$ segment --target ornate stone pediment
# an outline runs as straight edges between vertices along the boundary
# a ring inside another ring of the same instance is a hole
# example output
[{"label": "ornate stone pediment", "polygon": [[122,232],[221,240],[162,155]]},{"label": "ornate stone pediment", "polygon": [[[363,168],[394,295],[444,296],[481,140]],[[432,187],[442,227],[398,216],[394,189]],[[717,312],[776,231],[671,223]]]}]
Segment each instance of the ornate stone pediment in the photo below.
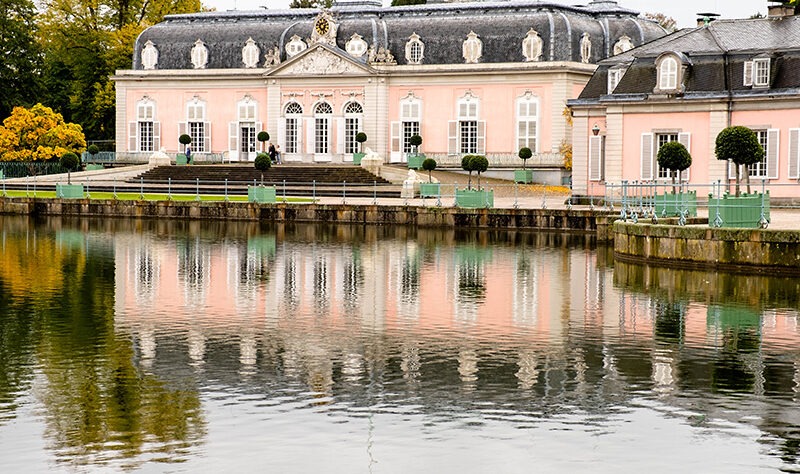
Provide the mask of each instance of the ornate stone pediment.
[{"label": "ornate stone pediment", "polygon": [[373,70],[367,66],[358,63],[350,59],[325,45],[317,44],[277,67],[267,75],[271,77],[304,76],[347,75],[356,75],[373,74]]}]

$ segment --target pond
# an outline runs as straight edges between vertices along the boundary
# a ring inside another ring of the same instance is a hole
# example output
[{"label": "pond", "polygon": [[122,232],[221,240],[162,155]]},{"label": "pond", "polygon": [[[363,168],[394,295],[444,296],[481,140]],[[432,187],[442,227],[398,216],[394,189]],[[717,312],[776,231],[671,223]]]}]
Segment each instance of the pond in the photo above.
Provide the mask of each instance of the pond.
[{"label": "pond", "polygon": [[0,464],[5,472],[229,472],[436,473],[623,472],[767,472],[800,470],[800,330],[797,323],[800,280],[788,278],[663,269],[614,262],[611,250],[587,235],[322,225],[284,225],[226,222],[0,218]]}]

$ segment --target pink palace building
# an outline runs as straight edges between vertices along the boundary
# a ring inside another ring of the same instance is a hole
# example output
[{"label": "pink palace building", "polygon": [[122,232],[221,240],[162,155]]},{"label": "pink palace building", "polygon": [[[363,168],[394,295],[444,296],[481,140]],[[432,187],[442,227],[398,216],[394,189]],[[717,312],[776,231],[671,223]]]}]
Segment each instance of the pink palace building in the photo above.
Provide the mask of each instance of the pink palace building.
[{"label": "pink palace building", "polygon": [[251,162],[259,149],[257,133],[265,130],[282,150],[284,162],[347,163],[357,150],[356,133],[363,130],[369,138],[364,145],[389,162],[403,162],[412,148],[408,139],[416,133],[423,137],[422,151],[443,165],[460,163],[461,155],[475,153],[487,155],[491,166],[521,166],[517,150],[527,146],[536,153],[529,163],[562,165],[560,146],[573,140],[566,108],[568,100],[579,96],[601,60],[664,36],[663,28],[612,1],[594,0],[583,6],[569,6],[547,1],[517,0],[486,2],[433,2],[424,5],[382,8],[380,0],[336,0],[332,8],[214,12],[167,16],[164,21],[144,31],[136,41],[133,69],[116,72],[116,143],[118,156],[130,159],[144,158],[162,147],[173,153],[180,150],[179,135],[190,134],[195,157]]},{"label": "pink palace building", "polygon": [[569,102],[573,115],[573,188],[576,195],[603,196],[609,183],[619,186],[620,181],[669,182],[668,170],[659,168],[656,159],[659,147],[670,141],[679,141],[687,147],[693,159],[692,165],[681,177],[701,195],[712,190],[704,185],[719,182],[728,185],[735,181],[736,171],[728,162],[717,160],[714,152],[716,136],[727,126],[746,126],[755,131],[766,153],[762,161],[749,167],[749,175],[760,192],[762,180],[774,198],[798,196],[797,182],[800,177],[800,19],[790,7],[772,6],[766,19],[716,20],[693,29],[686,29],[599,62],[598,68],[578,98]]}]

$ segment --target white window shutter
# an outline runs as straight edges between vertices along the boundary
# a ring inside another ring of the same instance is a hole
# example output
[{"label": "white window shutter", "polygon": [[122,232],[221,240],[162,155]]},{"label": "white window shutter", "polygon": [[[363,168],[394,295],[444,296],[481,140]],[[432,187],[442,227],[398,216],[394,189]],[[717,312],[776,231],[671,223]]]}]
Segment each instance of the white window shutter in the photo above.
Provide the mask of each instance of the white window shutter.
[{"label": "white window shutter", "polygon": [[336,124],[336,153],[342,155],[345,153],[345,143],[346,139],[345,134],[345,119],[337,116],[334,120]]},{"label": "white window shutter", "polygon": [[477,121],[477,153],[480,155],[486,155],[486,121]]},{"label": "white window shutter", "polygon": [[137,122],[129,122],[129,140],[128,151],[135,152],[139,151],[138,143],[137,141],[138,131]]},{"label": "white window shutter", "polygon": [[390,152],[390,161],[394,162],[398,162],[402,161],[401,133],[401,122],[391,122],[390,129],[390,133],[391,137],[390,141],[391,145]]},{"label": "white window shutter", "polygon": [[304,127],[305,122],[303,118],[297,116],[296,123],[297,128],[296,143],[295,145],[297,154],[303,153],[303,142],[305,130],[305,125]]},{"label": "white window shutter", "polygon": [[160,122],[153,122],[153,147],[154,151],[159,151],[161,148],[161,133]]},{"label": "white window shutter", "polygon": [[448,155],[454,155],[459,153],[458,140],[458,135],[457,131],[458,127],[458,121],[448,121]]},{"label": "white window shutter", "polygon": [[743,78],[744,76],[743,85],[746,86],[753,86],[753,75],[754,61],[747,61],[744,63]]},{"label": "white window shutter", "polygon": [[229,159],[238,161],[238,122],[229,122]]},{"label": "white window shutter", "polygon": [[286,150],[290,149],[286,141],[286,117],[279,117],[277,124],[278,129],[277,132],[277,144],[281,146]]},{"label": "white window shutter", "polygon": [[788,166],[788,179],[800,179],[800,128],[789,129]]},{"label": "white window shutter", "polygon": [[203,145],[202,152],[211,153],[211,122],[203,122]]},{"label": "white window shutter", "polygon": [[327,154],[331,154],[332,152],[333,126],[334,128],[333,119],[329,117],[326,121],[327,125],[327,137],[325,149]]},{"label": "white window shutter", "polygon": [[311,154],[316,153],[316,149],[315,144],[316,135],[315,118],[306,118],[306,152]]},{"label": "white window shutter", "polygon": [[767,170],[767,179],[778,179],[778,166],[780,146],[779,140],[780,138],[780,129],[768,129],[767,134],[767,154],[766,158]]},{"label": "white window shutter", "polygon": [[647,181],[653,180],[654,160],[653,145],[654,137],[652,133],[643,133],[641,137],[641,179]]},{"label": "white window shutter", "polygon": [[178,134],[179,138],[181,135],[187,134],[187,122],[179,122],[178,125]]},{"label": "white window shutter", "polygon": [[[678,137],[678,141],[684,146],[691,155],[691,134],[687,132],[688,133],[679,133]],[[680,181],[684,182],[688,182],[690,179],[690,168],[688,168],[682,172],[681,171],[680,177]]]},{"label": "white window shutter", "polygon": [[602,181],[602,136],[589,136],[589,155],[588,159],[589,161],[588,165],[589,169],[589,181]]}]

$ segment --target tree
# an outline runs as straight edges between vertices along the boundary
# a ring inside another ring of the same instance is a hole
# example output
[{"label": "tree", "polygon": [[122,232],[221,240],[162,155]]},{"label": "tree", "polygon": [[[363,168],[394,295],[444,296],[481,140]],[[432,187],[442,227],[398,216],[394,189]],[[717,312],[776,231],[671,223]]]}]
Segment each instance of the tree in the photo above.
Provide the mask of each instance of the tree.
[{"label": "tree", "polygon": [[68,170],[68,185],[71,184],[71,171],[75,170],[79,163],[79,158],[75,153],[71,152],[65,152],[60,159],[61,166]]},{"label": "tree", "polygon": [[359,152],[363,152],[363,143],[367,141],[367,136],[365,132],[358,132],[355,137],[356,142],[360,143],[359,144]]},{"label": "tree", "polygon": [[37,104],[29,109],[21,107],[15,107],[9,117],[5,119],[0,127],[0,160],[7,161],[40,161],[58,159],[66,153],[71,152],[82,153],[86,147],[86,141],[80,125],[65,122],[61,114],[55,113],[52,109],[41,104]]},{"label": "tree", "polygon": [[475,155],[463,155],[461,162],[461,168],[468,172],[468,189],[472,190],[471,189],[471,174],[473,170],[472,165],[472,160]]},{"label": "tree", "polygon": [[426,4],[428,0],[392,0],[391,5],[392,6],[400,6],[413,5]]},{"label": "tree", "polygon": [[473,171],[476,171],[477,175],[478,183],[478,190],[481,190],[480,179],[481,173],[486,171],[488,168],[488,160],[485,156],[481,155],[473,155],[471,166]]},{"label": "tree", "polygon": [[261,148],[262,154],[264,151],[264,143],[268,141],[270,137],[269,133],[265,131],[260,131],[257,135],[256,139],[260,142],[261,142]]},{"label": "tree", "polygon": [[409,144],[414,147],[415,150],[415,154],[418,154],[419,150],[419,146],[421,145],[423,141],[422,137],[418,134],[413,134],[409,139]]},{"label": "tree", "polygon": [[645,18],[654,21],[660,25],[667,33],[671,33],[677,30],[677,23],[673,18],[669,17],[662,13],[645,13]]},{"label": "tree", "polygon": [[519,158],[523,160],[523,170],[527,169],[526,168],[526,160],[532,157],[532,151],[530,148],[526,147],[521,147],[518,153]]},{"label": "tree", "polygon": [[735,164],[736,176],[736,196],[740,196],[740,167],[742,167],[747,177],[748,185],[748,193],[750,192],[749,185],[749,174],[747,165],[751,165],[757,163],[764,158],[765,152],[759,142],[756,134],[749,128],[742,126],[732,126],[724,129],[717,135],[715,143],[715,153],[718,160],[730,160]]},{"label": "tree", "polygon": [[670,170],[670,174],[672,178],[673,188],[673,193],[676,179],[679,173],[689,168],[692,162],[692,158],[685,146],[679,142],[673,141],[664,144],[659,149],[657,155],[657,161],[660,167]]},{"label": "tree", "polygon": [[257,170],[261,171],[261,181],[263,186],[264,172],[270,169],[271,165],[271,160],[270,156],[266,153],[258,153],[254,161],[254,165]]},{"label": "tree", "polygon": [[179,137],[179,143],[183,145],[184,145],[184,151],[186,146],[188,146],[191,142],[191,136],[187,134],[181,134]]},{"label": "tree", "polygon": [[422,166],[423,170],[424,170],[428,171],[429,175],[429,184],[430,182],[431,184],[432,180],[431,172],[436,169],[437,165],[437,162],[432,158],[428,158],[423,161]]},{"label": "tree", "polygon": [[293,0],[288,7],[293,8],[329,8],[333,5],[333,0]]},{"label": "tree", "polygon": [[36,26],[34,22],[36,10],[32,0],[0,0],[0,68],[0,119],[7,117],[11,112],[14,106],[29,106],[37,96],[39,80],[37,72],[41,67],[40,49],[36,41]]}]

